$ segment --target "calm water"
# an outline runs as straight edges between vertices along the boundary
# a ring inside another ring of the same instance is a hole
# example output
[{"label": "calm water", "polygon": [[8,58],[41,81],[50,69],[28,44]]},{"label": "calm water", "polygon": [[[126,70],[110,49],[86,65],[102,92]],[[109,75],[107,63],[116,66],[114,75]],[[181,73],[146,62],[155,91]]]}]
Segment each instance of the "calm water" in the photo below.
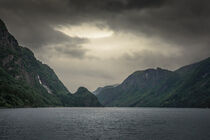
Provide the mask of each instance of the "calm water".
[{"label": "calm water", "polygon": [[106,139],[133,140],[210,140],[210,109],[190,109],[156,108],[31,108],[27,108],[25,109],[0,109],[0,139],[3,140],[82,140],[102,140]]}]

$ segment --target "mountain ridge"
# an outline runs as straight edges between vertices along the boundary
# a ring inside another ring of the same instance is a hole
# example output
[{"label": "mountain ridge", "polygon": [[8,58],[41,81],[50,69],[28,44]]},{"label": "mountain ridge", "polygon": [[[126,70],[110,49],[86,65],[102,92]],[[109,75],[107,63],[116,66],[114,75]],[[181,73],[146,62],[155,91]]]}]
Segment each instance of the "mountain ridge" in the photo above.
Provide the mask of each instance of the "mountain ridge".
[{"label": "mountain ridge", "polygon": [[[167,107],[210,107],[210,56],[207,59],[188,65],[182,67],[174,71],[165,70],[160,68],[154,69],[149,69],[138,71],[136,71],[127,77],[121,84],[116,87],[102,90],[97,95],[97,97],[102,104],[106,106],[141,106],[162,107],[166,106]],[[205,79],[202,78],[205,77]]]},{"label": "mountain ridge", "polygon": [[[92,93],[88,92],[83,93],[88,97],[84,98],[77,97],[73,93],[72,95],[59,79],[55,73],[53,69],[52,69],[47,65],[36,59],[32,51],[25,47],[20,46],[17,41],[8,31],[4,22],[0,18],[0,80],[0,107],[22,107],[29,106],[33,107],[48,106],[101,106],[96,97]],[[83,102],[88,102],[85,100],[90,100],[94,102],[90,102],[83,104]]]}]

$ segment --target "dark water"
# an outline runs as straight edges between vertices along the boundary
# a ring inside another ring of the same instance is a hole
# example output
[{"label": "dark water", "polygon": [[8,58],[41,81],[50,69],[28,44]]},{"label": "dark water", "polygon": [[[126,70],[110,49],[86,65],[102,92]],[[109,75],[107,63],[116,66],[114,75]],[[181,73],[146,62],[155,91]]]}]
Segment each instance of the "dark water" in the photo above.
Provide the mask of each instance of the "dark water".
[{"label": "dark water", "polygon": [[184,109],[162,108],[31,108],[27,108],[25,109],[0,109],[0,139],[3,140],[90,140],[102,140],[106,139],[121,140],[210,140],[210,109]]}]

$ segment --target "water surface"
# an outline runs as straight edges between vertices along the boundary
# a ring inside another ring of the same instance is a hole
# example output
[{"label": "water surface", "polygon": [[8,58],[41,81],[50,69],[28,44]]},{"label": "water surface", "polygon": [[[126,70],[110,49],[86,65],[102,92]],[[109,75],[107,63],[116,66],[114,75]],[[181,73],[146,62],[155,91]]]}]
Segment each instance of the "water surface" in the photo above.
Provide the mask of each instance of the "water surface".
[{"label": "water surface", "polygon": [[120,140],[210,140],[210,109],[186,109],[164,108],[24,108],[22,109],[0,109],[0,140],[82,140]]}]

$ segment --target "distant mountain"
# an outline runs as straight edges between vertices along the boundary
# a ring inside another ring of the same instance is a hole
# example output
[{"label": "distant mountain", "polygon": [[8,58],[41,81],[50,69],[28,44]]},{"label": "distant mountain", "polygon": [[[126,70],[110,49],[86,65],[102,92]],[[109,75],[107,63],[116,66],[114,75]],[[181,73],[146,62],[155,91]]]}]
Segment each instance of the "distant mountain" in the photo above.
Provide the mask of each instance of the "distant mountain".
[{"label": "distant mountain", "polygon": [[175,71],[170,71],[159,68],[155,69],[149,69],[141,71],[137,71],[132,74],[127,78],[119,85],[117,87],[113,87],[106,89],[102,89],[97,95],[97,97],[102,104],[106,106],[120,106],[133,107],[131,106],[142,107],[140,106],[149,107],[210,107],[210,57],[200,62],[183,67]]},{"label": "distant mountain", "polygon": [[77,102],[78,106],[82,105],[85,106],[89,105],[90,106],[101,106],[101,105],[98,101],[96,96],[93,96],[91,92],[87,89],[84,87],[80,87],[74,94],[77,99],[78,99]]},{"label": "distant mountain", "polygon": [[76,94],[71,94],[63,84],[58,78],[53,70],[48,66],[44,64],[35,58],[33,52],[27,48],[19,46],[17,41],[8,31],[4,23],[0,19],[0,107],[25,107],[29,106],[33,107],[48,106],[101,106],[96,97],[92,93],[88,92],[81,93],[80,97]]},{"label": "distant mountain", "polygon": [[99,87],[94,91],[93,92],[94,95],[97,95],[103,90],[115,87],[119,85],[120,84],[113,84],[115,85],[110,85],[103,87]]}]

